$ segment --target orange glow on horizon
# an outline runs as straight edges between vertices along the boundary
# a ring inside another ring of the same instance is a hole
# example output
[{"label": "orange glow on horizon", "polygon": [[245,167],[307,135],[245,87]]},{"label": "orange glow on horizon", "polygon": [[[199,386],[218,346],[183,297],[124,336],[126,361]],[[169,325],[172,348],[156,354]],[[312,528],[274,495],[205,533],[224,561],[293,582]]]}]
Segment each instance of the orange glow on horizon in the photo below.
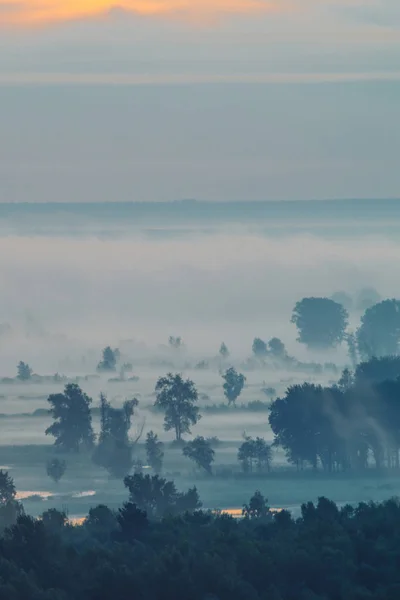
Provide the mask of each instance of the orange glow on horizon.
[{"label": "orange glow on horizon", "polygon": [[274,12],[282,8],[283,0],[138,0],[117,0],[115,4],[109,0],[24,0],[0,0],[0,26],[8,26],[35,27],[75,20],[106,17],[114,11],[126,12],[143,16],[161,16],[197,22],[213,20],[224,14],[250,14],[260,12]]}]

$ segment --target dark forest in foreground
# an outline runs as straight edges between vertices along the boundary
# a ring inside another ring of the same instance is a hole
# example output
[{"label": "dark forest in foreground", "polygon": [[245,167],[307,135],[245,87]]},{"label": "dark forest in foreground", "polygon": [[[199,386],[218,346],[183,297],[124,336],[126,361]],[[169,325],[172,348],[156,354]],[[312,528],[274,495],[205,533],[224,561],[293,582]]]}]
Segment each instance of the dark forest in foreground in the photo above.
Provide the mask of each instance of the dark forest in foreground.
[{"label": "dark forest in foreground", "polygon": [[[217,515],[192,509],[199,501],[195,489],[180,495],[172,483],[148,477],[147,486],[153,490],[146,499],[137,495],[146,485],[143,476],[134,476],[125,482],[131,493],[129,500],[116,514],[103,505],[93,508],[82,526],[69,526],[65,514],[52,509],[37,520],[22,514],[12,527],[4,531],[0,543],[0,597],[10,600],[106,600],[110,598],[148,600],[365,600],[369,599],[394,600],[400,596],[400,502],[394,498],[381,504],[361,503],[356,507],[346,506],[339,510],[334,503],[324,498],[303,505],[300,518],[295,521],[287,510],[272,514],[263,496],[257,491],[243,510],[244,518],[238,521],[227,515]],[[168,506],[164,517],[159,518],[158,511],[165,500]],[[138,504],[148,508],[150,517]],[[162,493],[156,498],[156,489]]]}]

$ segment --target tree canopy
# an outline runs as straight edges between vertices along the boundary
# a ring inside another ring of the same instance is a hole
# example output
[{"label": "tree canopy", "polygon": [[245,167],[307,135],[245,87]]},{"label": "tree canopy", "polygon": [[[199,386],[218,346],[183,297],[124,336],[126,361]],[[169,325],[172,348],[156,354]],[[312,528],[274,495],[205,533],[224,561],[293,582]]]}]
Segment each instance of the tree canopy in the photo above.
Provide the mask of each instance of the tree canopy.
[{"label": "tree canopy", "polygon": [[400,301],[395,299],[388,299],[373,305],[367,309],[361,319],[361,324],[356,334],[359,353],[363,359],[368,359],[374,357],[380,357],[398,354],[400,341]]},{"label": "tree canopy", "polygon": [[48,401],[51,407],[50,412],[55,422],[45,430],[46,435],[51,435],[55,437],[55,445],[65,451],[73,451],[77,452],[83,447],[89,448],[93,445],[95,436],[93,431],[90,407],[92,400],[82,390],[77,384],[70,383],[65,386],[64,393],[53,394],[49,396]]},{"label": "tree canopy", "polygon": [[328,298],[309,297],[297,302],[293,310],[291,321],[296,325],[298,332],[298,341],[310,348],[318,349],[334,347],[341,343],[345,338],[345,334],[348,323],[348,314],[342,305]]},{"label": "tree canopy", "polygon": [[180,374],[175,374],[169,373],[164,377],[160,377],[156,384],[156,397],[155,406],[165,412],[164,423],[165,431],[174,430],[176,439],[179,443],[185,433],[191,434],[190,427],[196,424],[200,418],[199,409],[197,405],[198,395],[194,382],[189,379],[184,380]]}]

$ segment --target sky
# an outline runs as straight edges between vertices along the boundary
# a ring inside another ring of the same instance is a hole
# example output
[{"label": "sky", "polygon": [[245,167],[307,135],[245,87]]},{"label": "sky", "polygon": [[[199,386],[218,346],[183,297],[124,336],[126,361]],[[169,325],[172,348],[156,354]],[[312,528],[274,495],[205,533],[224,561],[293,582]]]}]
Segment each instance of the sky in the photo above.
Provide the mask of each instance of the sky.
[{"label": "sky", "polygon": [[158,201],[194,198],[209,200],[268,200],[370,197],[400,197],[400,171],[397,166],[400,149],[400,125],[397,112],[400,100],[400,5],[397,0],[163,0],[121,0],[114,3],[104,0],[0,0],[0,144],[0,202],[95,201]]}]

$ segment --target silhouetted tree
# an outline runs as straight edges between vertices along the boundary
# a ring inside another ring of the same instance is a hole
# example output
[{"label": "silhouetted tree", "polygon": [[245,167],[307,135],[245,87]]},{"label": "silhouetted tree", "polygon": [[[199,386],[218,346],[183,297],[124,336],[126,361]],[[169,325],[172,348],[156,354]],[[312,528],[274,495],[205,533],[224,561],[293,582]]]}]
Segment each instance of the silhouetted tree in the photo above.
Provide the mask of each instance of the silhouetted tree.
[{"label": "silhouetted tree", "polygon": [[395,355],[399,352],[400,334],[400,301],[395,299],[385,300],[368,308],[365,312],[361,319],[361,325],[356,334],[359,353],[363,359],[368,359],[374,357],[381,357],[391,355]]},{"label": "silhouetted tree", "polygon": [[228,349],[228,348],[224,342],[222,342],[219,351],[220,356],[224,359],[226,359],[229,357],[230,353]]},{"label": "silhouetted tree", "polygon": [[60,511],[54,508],[52,508],[45,511],[41,516],[41,520],[46,530],[54,534],[60,533],[61,531],[66,525],[68,521],[68,516],[64,511]]},{"label": "silhouetted tree", "polygon": [[0,505],[4,505],[11,502],[15,500],[16,494],[16,490],[13,479],[9,475],[7,471],[0,470]]},{"label": "silhouetted tree", "polygon": [[162,469],[164,454],[163,448],[164,444],[158,439],[158,435],[151,431],[147,433],[146,440],[146,451],[147,459],[148,463],[156,473],[160,473]]},{"label": "silhouetted tree", "polygon": [[267,348],[267,344],[261,339],[259,338],[255,338],[252,345],[252,350],[254,354],[257,358],[263,358],[267,356],[268,352]]},{"label": "silhouetted tree", "polygon": [[153,476],[140,474],[135,474],[124,478],[124,483],[130,493],[130,502],[146,512],[149,518],[161,518],[167,515],[174,515],[186,512],[192,512],[201,507],[198,494],[195,487],[190,489],[185,493],[179,493],[176,488],[174,482],[161,478],[157,475]]},{"label": "silhouetted tree", "polygon": [[212,474],[212,464],[215,459],[215,453],[210,444],[203,436],[199,436],[187,443],[183,448],[183,455],[196,463],[199,467],[204,469],[207,473]]},{"label": "silhouetted tree", "polygon": [[102,359],[99,363],[97,367],[97,371],[104,372],[112,372],[116,371],[116,367],[119,356],[119,350],[114,350],[109,346],[108,346],[102,350]]},{"label": "silhouetted tree", "polygon": [[100,395],[100,402],[101,429],[99,437],[99,441],[94,453],[93,458],[94,462],[106,468],[113,477],[122,477],[128,473],[132,467],[132,452],[134,443],[136,443],[140,437],[143,429],[139,430],[139,434],[134,441],[130,441],[129,434],[131,423],[135,408],[139,405],[136,398],[125,401],[122,408],[118,409],[112,407],[103,394]]},{"label": "silhouetted tree", "polygon": [[346,334],[346,342],[348,347],[348,351],[349,357],[350,358],[353,369],[356,369],[356,367],[358,363],[358,356],[357,339],[355,334],[350,332]]},{"label": "silhouetted tree", "polygon": [[17,521],[18,517],[23,514],[23,506],[16,499],[16,489],[13,480],[6,471],[0,470],[0,533],[7,527],[14,525]]},{"label": "silhouetted tree", "polygon": [[249,504],[245,504],[243,507],[242,513],[245,518],[251,519],[255,519],[272,520],[272,515],[269,508],[268,504],[268,500],[257,490],[251,498]]},{"label": "silhouetted tree", "polygon": [[258,471],[265,471],[269,472],[271,470],[272,454],[272,448],[263,438],[257,437],[254,439],[249,436],[245,436],[244,441],[239,448],[238,453],[238,459],[241,463],[244,472],[253,472],[253,465],[255,464]]},{"label": "silhouetted tree", "polygon": [[155,407],[162,409],[165,413],[164,422],[164,427],[166,431],[174,429],[177,442],[182,441],[182,435],[186,433],[191,433],[190,426],[196,424],[200,418],[199,409],[196,405],[198,400],[198,394],[194,384],[190,379],[184,380],[180,374],[175,374],[169,373],[164,377],[160,377],[157,382],[156,387],[156,396]]},{"label": "silhouetted tree", "polygon": [[84,526],[92,536],[102,541],[105,541],[109,539],[111,534],[116,531],[117,525],[117,519],[115,513],[105,505],[101,504],[89,509],[88,515],[84,522]]},{"label": "silhouetted tree", "polygon": [[352,372],[347,368],[346,367],[343,371],[341,376],[338,382],[338,386],[341,391],[344,392],[350,389],[354,384],[354,376]]},{"label": "silhouetted tree", "polygon": [[174,349],[178,349],[182,347],[183,345],[183,341],[181,337],[170,336],[168,342],[169,342],[169,346]]},{"label": "silhouetted tree", "polygon": [[224,394],[227,399],[229,404],[235,403],[237,399],[240,395],[243,389],[246,379],[244,375],[240,373],[238,373],[234,367],[230,367],[225,373],[222,377],[226,383],[223,384]]},{"label": "silhouetted tree", "polygon": [[82,447],[91,448],[94,442],[94,436],[90,409],[90,405],[92,401],[81,389],[77,384],[70,384],[65,385],[64,393],[53,394],[49,396],[48,401],[51,407],[50,412],[55,422],[45,430],[46,435],[53,435],[56,439],[54,444],[64,451],[73,451],[78,452]]},{"label": "silhouetted tree", "polygon": [[367,361],[360,363],[355,370],[355,380],[357,384],[369,384],[378,383],[387,380],[396,380],[400,375],[400,356],[383,356],[385,357],[378,358],[374,357]]},{"label": "silhouetted tree", "polygon": [[17,378],[22,381],[27,381],[31,379],[32,374],[32,370],[28,364],[22,361],[20,361],[17,367]]},{"label": "silhouetted tree", "polygon": [[126,502],[122,508],[118,510],[117,519],[120,529],[120,535],[118,536],[122,541],[133,542],[141,537],[148,527],[149,523],[147,516],[146,511],[140,509],[133,502]]},{"label": "silhouetted tree", "polygon": [[327,298],[319,298],[311,297],[309,298],[304,298],[295,305],[291,320],[296,325],[299,334],[298,341],[306,345],[310,348],[328,348],[333,347],[341,343],[345,338],[345,333],[348,322],[348,313],[341,305]]},{"label": "silhouetted tree", "polygon": [[268,350],[270,355],[274,358],[278,358],[282,359],[286,357],[287,355],[286,349],[284,344],[279,338],[275,337],[269,340],[268,345]]},{"label": "silhouetted tree", "polygon": [[66,461],[57,458],[53,458],[47,462],[46,471],[48,475],[57,485],[61,479],[64,475],[66,471],[67,466]]}]

